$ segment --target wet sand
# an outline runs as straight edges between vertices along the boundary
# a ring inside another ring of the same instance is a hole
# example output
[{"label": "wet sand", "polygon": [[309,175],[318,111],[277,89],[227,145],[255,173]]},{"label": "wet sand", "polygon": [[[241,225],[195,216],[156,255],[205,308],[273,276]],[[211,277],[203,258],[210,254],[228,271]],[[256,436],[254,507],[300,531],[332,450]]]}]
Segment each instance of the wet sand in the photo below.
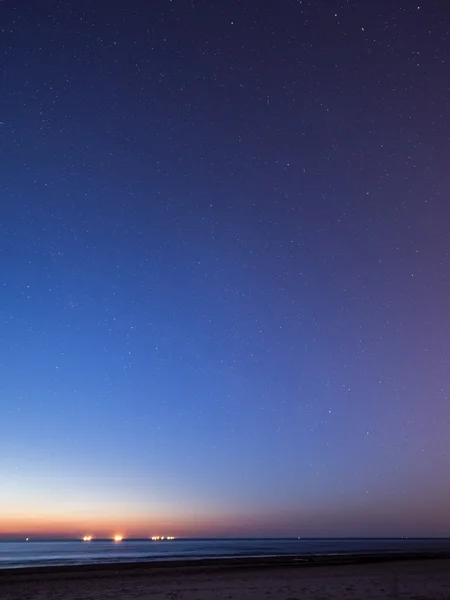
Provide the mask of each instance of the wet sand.
[{"label": "wet sand", "polygon": [[450,558],[435,556],[426,559],[415,555],[402,558],[384,555],[372,556],[312,558],[302,557],[255,559],[208,560],[191,562],[185,561],[161,563],[119,564],[0,570],[0,600],[229,600],[233,599],[246,600],[254,599],[273,600],[379,599],[450,600]]}]

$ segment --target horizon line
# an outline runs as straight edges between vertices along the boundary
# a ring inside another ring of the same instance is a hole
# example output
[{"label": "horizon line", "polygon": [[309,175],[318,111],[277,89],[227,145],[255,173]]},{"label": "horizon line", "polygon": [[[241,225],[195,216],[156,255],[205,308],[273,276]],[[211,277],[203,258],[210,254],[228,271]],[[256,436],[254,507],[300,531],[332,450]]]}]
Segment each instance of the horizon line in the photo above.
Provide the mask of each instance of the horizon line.
[{"label": "horizon line", "polygon": [[[169,541],[232,540],[294,540],[298,541],[357,540],[430,540],[434,539],[449,540],[450,536],[442,536],[210,536],[188,537],[177,537],[165,536],[160,539],[152,539],[153,536],[141,537],[121,537],[121,541],[151,541],[155,542],[160,541]],[[114,536],[106,537],[96,537],[92,536],[89,542],[83,541],[83,536],[77,537],[60,535],[56,536],[49,535],[45,536],[40,535],[34,536],[32,534],[27,537],[21,535],[7,534],[0,534],[0,542],[5,541],[26,541],[30,542],[35,541],[77,541],[86,543],[103,541],[114,542]]]}]

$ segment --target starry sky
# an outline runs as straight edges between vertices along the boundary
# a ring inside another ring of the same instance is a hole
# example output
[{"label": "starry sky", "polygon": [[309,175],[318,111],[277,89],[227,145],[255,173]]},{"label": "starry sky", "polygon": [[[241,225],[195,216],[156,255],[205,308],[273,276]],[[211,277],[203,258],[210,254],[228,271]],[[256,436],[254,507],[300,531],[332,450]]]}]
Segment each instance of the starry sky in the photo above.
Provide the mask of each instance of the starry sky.
[{"label": "starry sky", "polygon": [[450,535],[450,319],[450,168],[450,9],[447,1],[285,0],[153,0],[42,0],[33,3],[3,0],[0,5],[0,196],[0,534],[107,535],[118,530],[129,536],[301,535],[312,536]]}]

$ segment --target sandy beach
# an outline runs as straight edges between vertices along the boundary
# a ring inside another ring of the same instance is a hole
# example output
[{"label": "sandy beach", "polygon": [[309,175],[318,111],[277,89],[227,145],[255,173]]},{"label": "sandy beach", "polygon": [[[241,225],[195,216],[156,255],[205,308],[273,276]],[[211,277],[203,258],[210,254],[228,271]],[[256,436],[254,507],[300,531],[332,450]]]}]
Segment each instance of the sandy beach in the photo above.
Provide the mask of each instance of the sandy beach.
[{"label": "sandy beach", "polygon": [[308,564],[299,559],[275,559],[264,561],[205,561],[201,564],[151,565],[115,565],[68,568],[9,570],[0,572],[0,600],[229,600],[234,599],[297,600],[409,598],[416,600],[450,600],[450,559],[429,559],[387,560],[381,558],[374,561],[361,560],[341,565],[339,560],[331,560],[331,564]]}]

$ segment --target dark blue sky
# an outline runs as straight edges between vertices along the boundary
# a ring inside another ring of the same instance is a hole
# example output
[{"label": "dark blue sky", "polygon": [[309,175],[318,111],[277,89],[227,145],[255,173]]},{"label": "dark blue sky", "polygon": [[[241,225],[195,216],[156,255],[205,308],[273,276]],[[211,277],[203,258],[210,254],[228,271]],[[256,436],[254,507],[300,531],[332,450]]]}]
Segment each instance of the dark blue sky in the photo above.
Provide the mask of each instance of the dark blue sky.
[{"label": "dark blue sky", "polygon": [[42,1],[31,4],[6,0],[0,6],[1,295],[0,300],[0,531],[108,535],[118,530],[130,535],[449,535],[450,376],[449,353],[450,91],[449,87],[450,13],[446,2],[284,1],[279,4],[257,1]]}]

